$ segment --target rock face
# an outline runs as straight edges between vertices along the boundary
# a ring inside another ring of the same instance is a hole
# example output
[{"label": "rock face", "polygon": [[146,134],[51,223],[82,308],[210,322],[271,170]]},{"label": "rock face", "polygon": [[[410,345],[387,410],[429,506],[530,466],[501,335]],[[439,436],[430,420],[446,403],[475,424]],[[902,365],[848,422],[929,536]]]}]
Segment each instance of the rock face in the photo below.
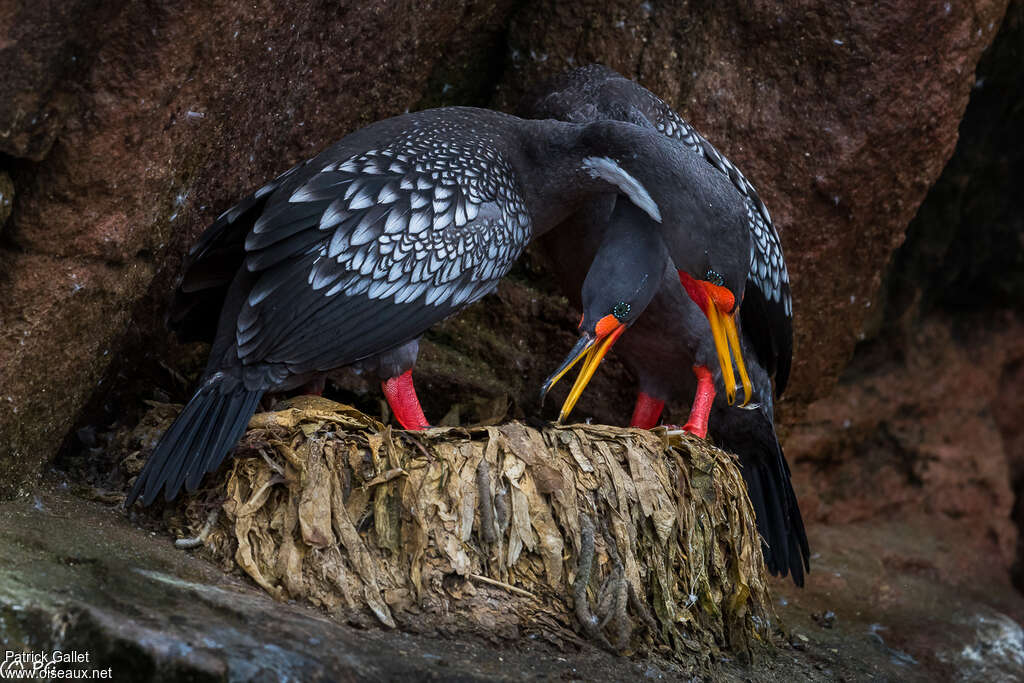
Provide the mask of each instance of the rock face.
[{"label": "rock face", "polygon": [[955,572],[971,577],[994,571],[1006,582],[1012,565],[1016,585],[1024,586],[1024,551],[1017,536],[1024,521],[1024,441],[1020,418],[1024,407],[1019,388],[1024,380],[1024,281],[1020,243],[1024,228],[1024,206],[1018,189],[1024,169],[1024,102],[1018,87],[1024,48],[1024,2],[1012,3],[998,36],[978,66],[975,86],[961,126],[957,151],[923,203],[888,270],[868,339],[860,345],[833,393],[812,403],[800,420],[792,422],[785,443],[804,510],[810,518],[833,525],[894,517],[943,528],[941,536],[960,564]]},{"label": "rock face", "polygon": [[165,273],[157,300],[163,302],[181,254],[207,223],[237,197],[352,129],[416,106],[434,70],[466,58],[499,27],[509,2],[477,7],[461,2],[441,3],[426,13],[414,2],[384,2],[347,8],[323,5],[284,12],[275,3],[217,3],[186,7],[170,3],[76,3],[59,10],[30,9],[39,3],[26,3],[0,11],[7,34],[0,45],[6,69],[0,73],[0,100],[16,103],[13,112],[5,107],[0,127],[12,126],[2,151],[41,163],[17,165],[14,175],[19,197],[0,255],[0,492],[10,494],[55,451],[108,364],[111,351],[132,320],[132,308],[146,292],[158,270]]},{"label": "rock face", "polygon": [[1016,553],[1018,530],[1011,515],[1014,507],[1013,472],[1019,456],[1004,435],[1005,411],[1000,387],[1008,386],[1005,374],[1024,362],[1024,322],[1007,313],[989,320],[976,316],[971,322],[955,326],[947,316],[931,316],[908,334],[898,351],[881,342],[859,349],[838,387],[827,397],[811,403],[801,420],[794,423],[786,440],[787,454],[795,463],[795,486],[807,517],[832,526],[893,518],[916,522],[922,526],[945,524],[944,534],[960,560],[959,575],[970,576],[999,567],[1005,580]]},{"label": "rock face", "polygon": [[[1006,4],[1000,0],[981,0],[937,9],[910,5],[844,8],[827,3],[771,3],[745,8],[692,4],[672,8],[620,3],[440,3],[425,9],[409,1],[347,7],[307,6],[284,15],[275,4],[233,5],[71,4],[51,16],[26,4],[3,11],[11,20],[0,53],[9,68],[0,75],[0,94],[18,103],[3,150],[23,160],[12,166],[18,197],[0,252],[0,490],[10,495],[53,455],[114,356],[133,357],[127,375],[143,376],[132,353],[144,348],[154,368],[167,345],[159,321],[182,252],[214,216],[251,188],[356,127],[425,103],[511,104],[537,78],[596,59],[639,79],[673,104],[744,170],[760,189],[779,224],[794,280],[798,325],[793,395],[806,400],[828,389],[854,346],[888,258],[921,198],[951,153],[978,57],[993,36]],[[427,388],[458,385],[448,360],[467,361],[483,369],[475,386],[508,387],[516,402],[536,386],[564,349],[535,341],[528,313],[539,305],[529,278],[505,290],[521,316],[477,352],[446,355],[444,333],[436,337],[439,366],[425,353]]]}]

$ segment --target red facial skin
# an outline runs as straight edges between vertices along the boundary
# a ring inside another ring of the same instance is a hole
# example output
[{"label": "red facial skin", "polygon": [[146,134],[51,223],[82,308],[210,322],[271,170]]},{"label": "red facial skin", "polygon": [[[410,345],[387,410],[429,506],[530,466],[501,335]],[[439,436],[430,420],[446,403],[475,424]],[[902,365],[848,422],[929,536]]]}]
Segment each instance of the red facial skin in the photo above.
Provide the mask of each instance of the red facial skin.
[{"label": "red facial skin", "polygon": [[707,316],[708,310],[709,301],[706,289],[699,282],[683,271],[677,271],[681,283],[688,295],[700,308]]},{"label": "red facial skin", "polygon": [[703,280],[699,281],[682,271],[677,271],[680,281],[690,298],[699,306],[706,316],[709,314],[709,305],[712,300],[716,307],[721,313],[728,315],[732,313],[735,306],[735,297],[728,289]]},{"label": "red facial skin", "polygon": [[406,430],[420,430],[429,428],[429,424],[425,417],[416,394],[412,378],[412,371],[408,370],[400,376],[390,378],[382,383],[382,389],[395,417]]}]

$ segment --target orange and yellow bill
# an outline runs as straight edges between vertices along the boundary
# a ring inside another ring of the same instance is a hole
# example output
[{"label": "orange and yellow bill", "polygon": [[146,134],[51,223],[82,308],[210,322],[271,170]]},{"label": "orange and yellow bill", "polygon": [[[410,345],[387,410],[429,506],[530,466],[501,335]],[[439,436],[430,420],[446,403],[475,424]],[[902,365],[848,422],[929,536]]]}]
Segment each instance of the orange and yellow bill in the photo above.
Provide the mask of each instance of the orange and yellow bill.
[{"label": "orange and yellow bill", "polygon": [[[734,314],[727,314],[722,312],[716,302],[716,296],[710,295],[706,312],[710,324],[729,405],[734,405],[736,398],[736,378],[733,367],[734,360],[744,391],[744,399],[740,406],[745,406],[750,402],[752,395],[752,386],[743,360]],[[708,285],[709,289],[715,285]]]},{"label": "orange and yellow bill", "polygon": [[563,363],[544,384],[541,395],[542,399],[563,376],[583,358],[584,362],[576,379],[560,411],[558,422],[559,424],[570,414],[607,352],[627,327],[619,323],[611,332],[601,337],[597,337],[588,333],[582,335]]}]

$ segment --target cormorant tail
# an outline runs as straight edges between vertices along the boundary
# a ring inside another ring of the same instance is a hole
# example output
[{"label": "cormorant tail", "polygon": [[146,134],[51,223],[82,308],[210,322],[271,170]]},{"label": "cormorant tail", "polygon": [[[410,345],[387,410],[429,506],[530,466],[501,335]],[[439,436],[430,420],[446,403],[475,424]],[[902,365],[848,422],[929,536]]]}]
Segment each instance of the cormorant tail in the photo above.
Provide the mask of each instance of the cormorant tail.
[{"label": "cormorant tail", "polygon": [[803,587],[805,572],[809,571],[809,548],[803,521],[792,485],[790,471],[781,448],[773,438],[771,445],[761,441],[761,452],[751,452],[750,448],[739,449],[741,472],[747,485],[749,497],[754,507],[758,530],[762,538],[762,548],[766,566],[773,575],[785,577],[789,573],[797,586]]},{"label": "cormorant tail", "polygon": [[173,500],[184,485],[189,492],[194,491],[205,474],[216,470],[241,437],[264,391],[246,389],[239,379],[217,372],[205,381],[161,438],[137,479],[125,502],[126,509],[141,495],[142,505],[149,506],[163,488],[165,500]]}]

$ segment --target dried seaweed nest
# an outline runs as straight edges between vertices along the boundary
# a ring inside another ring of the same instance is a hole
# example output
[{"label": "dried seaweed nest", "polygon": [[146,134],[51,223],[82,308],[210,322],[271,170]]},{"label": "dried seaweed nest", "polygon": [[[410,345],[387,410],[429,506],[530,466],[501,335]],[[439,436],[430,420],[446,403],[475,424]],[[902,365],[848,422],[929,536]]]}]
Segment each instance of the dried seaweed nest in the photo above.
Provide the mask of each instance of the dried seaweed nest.
[{"label": "dried seaweed nest", "polygon": [[722,655],[746,657],[768,638],[772,615],[753,512],[734,458],[691,436],[589,425],[534,429],[519,423],[469,428],[449,427],[411,433],[393,430],[352,408],[316,397],[299,397],[255,416],[225,479],[177,508],[177,525],[205,546],[205,552],[227,567],[237,566],[276,598],[305,600],[345,619],[425,631],[484,635],[489,638],[542,637],[559,645],[586,640],[620,652],[655,654],[691,667],[707,668]]}]

